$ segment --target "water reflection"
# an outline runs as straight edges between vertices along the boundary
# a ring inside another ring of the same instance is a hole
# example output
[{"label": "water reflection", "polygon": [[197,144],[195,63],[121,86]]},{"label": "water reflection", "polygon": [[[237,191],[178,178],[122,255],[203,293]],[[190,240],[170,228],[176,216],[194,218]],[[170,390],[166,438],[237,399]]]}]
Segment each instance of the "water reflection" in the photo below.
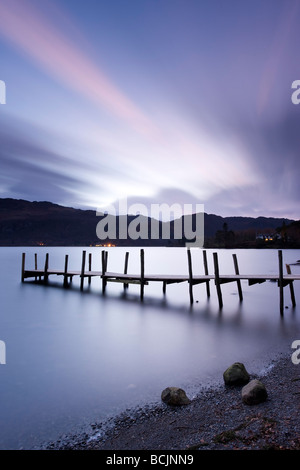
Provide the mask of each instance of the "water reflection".
[{"label": "water reflection", "polygon": [[[287,287],[285,291],[286,308],[282,319],[279,313],[278,286],[269,282],[251,287],[242,282],[244,301],[240,303],[236,283],[222,285],[224,307],[220,311],[214,284],[210,283],[211,295],[208,299],[205,284],[194,286],[194,305],[190,307],[188,284],[169,285],[164,297],[161,283],[146,286],[144,302],[140,302],[139,286],[131,285],[124,296],[122,284],[109,284],[104,297],[101,292],[101,279],[92,279],[90,287],[86,281],[84,291],[80,293],[80,284],[75,279],[69,289],[62,289],[62,279],[51,279],[48,287],[29,282],[20,285],[20,249],[0,250],[2,269],[0,273],[3,304],[0,322],[1,340],[5,341],[7,348],[7,364],[0,367],[1,380],[0,399],[2,422],[0,426],[0,448],[29,447],[44,440],[57,438],[60,434],[74,430],[79,426],[100,420],[133,406],[160,402],[160,391],[168,385],[183,386],[192,397],[203,386],[220,381],[223,372],[229,364],[238,360],[246,364],[251,373],[256,374],[281,351],[289,351],[292,341],[300,338],[299,323],[299,307],[292,308]],[[182,250],[145,250],[147,272],[187,273],[186,253]],[[277,251],[261,252],[242,250],[238,252],[240,271],[252,273],[277,271]],[[109,254],[110,270],[122,269],[125,250],[113,249]],[[50,266],[60,267],[67,250],[63,248],[48,249],[50,256]],[[219,255],[221,272],[233,272],[232,253],[226,250]],[[81,259],[81,249],[70,248],[70,269],[77,269]],[[132,250],[129,262],[129,273],[139,269],[139,250]],[[202,272],[202,254],[199,250],[193,257],[195,274]],[[300,258],[300,249],[284,253],[286,263]],[[29,264],[36,249],[27,249]],[[212,273],[212,253],[208,252],[209,269]],[[100,263],[100,252],[93,249],[94,258]],[[39,252],[39,263],[43,260],[45,253],[43,249]],[[299,284],[295,283],[296,300],[299,295]],[[9,275],[3,276],[5,266],[9,266]]]}]

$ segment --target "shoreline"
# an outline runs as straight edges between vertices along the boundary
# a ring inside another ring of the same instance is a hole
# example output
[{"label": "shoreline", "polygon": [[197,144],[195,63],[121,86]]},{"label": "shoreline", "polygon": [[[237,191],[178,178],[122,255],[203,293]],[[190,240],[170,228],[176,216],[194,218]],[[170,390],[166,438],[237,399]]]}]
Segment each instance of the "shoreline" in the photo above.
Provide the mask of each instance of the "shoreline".
[{"label": "shoreline", "polygon": [[44,450],[90,450],[121,451],[133,450],[137,451],[158,450],[187,451],[206,450],[300,450],[300,366],[292,363],[291,354],[282,354],[265,366],[262,375],[253,375],[249,369],[250,379],[257,378],[265,384],[268,394],[267,400],[257,405],[248,406],[242,402],[241,393],[242,386],[236,387],[229,387],[224,384],[201,390],[188,406],[173,407],[163,404],[136,408],[122,413],[118,416],[105,422],[91,425],[91,432],[64,437],[58,441],[45,444]]}]

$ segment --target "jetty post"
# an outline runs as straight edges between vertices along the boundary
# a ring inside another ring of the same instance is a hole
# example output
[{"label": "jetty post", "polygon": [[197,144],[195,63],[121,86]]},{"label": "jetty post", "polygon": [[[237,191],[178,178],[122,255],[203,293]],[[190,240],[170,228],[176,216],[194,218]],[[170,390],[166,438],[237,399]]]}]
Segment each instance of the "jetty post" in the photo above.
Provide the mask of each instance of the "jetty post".
[{"label": "jetty post", "polygon": [[[296,305],[295,295],[294,290],[293,282],[292,279],[289,283],[291,299],[293,307],[297,306]],[[289,264],[286,264],[286,268],[287,274],[291,275],[291,269]]]},{"label": "jetty post", "polygon": [[[37,253],[35,253],[34,256],[34,261],[35,269],[37,272]],[[37,276],[35,276],[35,281],[37,281]]]},{"label": "jetty post", "polygon": [[282,250],[280,250],[278,251],[279,271],[279,277],[278,282],[279,286],[280,302],[280,315],[283,316],[284,300],[284,293],[283,274],[283,267],[282,254]]},{"label": "jetty post", "polygon": [[[89,258],[88,263],[89,267],[88,268],[90,273],[92,270],[92,253],[89,253]],[[88,278],[88,283],[90,287],[91,281],[91,274]]]},{"label": "jetty post", "polygon": [[107,281],[105,277],[105,275],[107,268],[107,252],[104,250],[103,249],[101,253],[102,271],[102,294],[105,294],[105,292]]},{"label": "jetty post", "polygon": [[[128,266],[129,252],[127,252],[125,253],[124,270],[124,274],[127,274],[128,272]],[[124,290],[126,290],[129,286],[128,282],[124,282],[123,287]]]},{"label": "jetty post", "polygon": [[[233,257],[235,272],[235,274],[237,275],[241,274],[239,272],[238,262],[237,259],[237,255],[235,254],[232,255]],[[244,301],[243,300],[243,295],[241,286],[241,282],[240,279],[237,279],[237,284],[239,296],[240,302]]]},{"label": "jetty post", "polygon": [[64,277],[63,286],[66,287],[68,286],[68,282],[67,278],[68,272],[68,254],[66,254],[65,257],[64,273]]},{"label": "jetty post", "polygon": [[86,251],[84,250],[82,254],[82,258],[81,275],[80,288],[81,292],[83,290],[84,280],[85,265],[86,257]]},{"label": "jetty post", "polygon": [[[206,276],[209,275],[208,269],[207,256],[206,250],[203,250],[203,255],[204,271]],[[208,281],[207,279],[206,284],[207,297],[210,297],[210,290],[209,279]]]},{"label": "jetty post", "polygon": [[189,288],[190,304],[192,305],[194,300],[193,297],[193,280],[192,261],[191,252],[190,248],[187,249],[188,263],[189,283]]},{"label": "jetty post", "polygon": [[45,259],[44,272],[44,282],[46,285],[48,281],[48,277],[49,261],[49,253],[46,253]]},{"label": "jetty post", "polygon": [[24,253],[22,253],[22,261],[21,276],[21,282],[24,283],[25,277],[25,260],[26,254]]},{"label": "jetty post", "polygon": [[144,249],[141,249],[140,254],[141,268],[141,272],[140,289],[140,297],[141,301],[143,301],[144,295],[144,284],[145,286],[144,277],[145,264],[144,261]]},{"label": "jetty post", "polygon": [[214,252],[213,255],[214,264],[215,278],[215,282],[217,293],[219,304],[219,308],[222,309],[223,307],[223,302],[221,289],[220,282],[219,269],[218,260],[218,256],[216,252]]}]

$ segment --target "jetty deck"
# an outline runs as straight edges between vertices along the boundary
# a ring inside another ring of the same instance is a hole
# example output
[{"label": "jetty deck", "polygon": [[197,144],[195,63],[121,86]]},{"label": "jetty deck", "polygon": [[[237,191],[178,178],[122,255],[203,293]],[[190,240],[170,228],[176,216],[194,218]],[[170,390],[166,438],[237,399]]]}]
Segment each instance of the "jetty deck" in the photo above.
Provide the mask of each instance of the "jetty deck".
[{"label": "jetty deck", "polygon": [[22,254],[22,271],[21,278],[22,282],[30,278],[47,284],[49,276],[63,276],[63,286],[66,287],[71,283],[74,276],[80,276],[80,289],[83,290],[84,285],[84,281],[87,277],[89,285],[92,277],[98,277],[102,279],[102,293],[105,294],[106,286],[108,282],[118,282],[123,284],[123,288],[127,289],[130,284],[136,284],[140,285],[140,297],[142,301],[144,297],[144,287],[152,282],[161,282],[163,285],[163,293],[166,294],[166,286],[170,284],[186,282],[189,284],[189,289],[190,303],[193,304],[193,286],[202,283],[206,283],[207,296],[210,297],[210,284],[211,280],[215,284],[220,310],[223,306],[223,299],[221,289],[221,285],[227,283],[236,282],[240,301],[243,300],[241,281],[247,281],[249,286],[269,281],[277,282],[279,289],[280,314],[283,315],[284,301],[284,287],[288,285],[290,289],[290,294],[293,307],[295,307],[296,303],[293,284],[294,281],[300,281],[300,274],[296,275],[291,273],[290,265],[286,264],[286,274],[283,273],[283,268],[282,251],[278,250],[278,257],[279,265],[278,274],[240,274],[236,255],[232,254],[233,258],[234,274],[220,274],[219,267],[218,257],[217,253],[213,253],[214,269],[214,273],[209,275],[206,252],[207,251],[203,250],[203,256],[204,274],[198,275],[193,275],[191,250],[187,248],[188,264],[188,274],[179,275],[175,274],[146,274],[144,264],[144,249],[140,249],[140,256],[141,266],[139,274],[132,274],[128,273],[128,261],[129,253],[127,252],[125,256],[124,272],[111,272],[107,270],[108,258],[108,252],[103,250],[101,254],[102,264],[102,270],[92,270],[92,256],[90,252],[88,262],[88,267],[86,270],[86,250],[82,254],[82,262],[80,270],[68,270],[68,255],[65,255],[65,266],[63,270],[49,269],[49,253],[46,254],[44,268],[39,270],[37,267],[37,254],[35,254],[35,265],[34,269],[25,269],[25,253]]}]

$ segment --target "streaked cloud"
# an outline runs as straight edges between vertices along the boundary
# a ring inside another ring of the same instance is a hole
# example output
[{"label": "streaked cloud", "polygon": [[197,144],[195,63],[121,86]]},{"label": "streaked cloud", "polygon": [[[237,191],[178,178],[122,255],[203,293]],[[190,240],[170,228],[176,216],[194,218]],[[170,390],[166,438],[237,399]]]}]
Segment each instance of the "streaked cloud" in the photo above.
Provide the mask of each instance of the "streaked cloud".
[{"label": "streaked cloud", "polygon": [[47,16],[37,9],[27,0],[2,0],[0,4],[0,32],[7,38],[26,53],[48,72],[71,88],[99,105],[110,113],[126,121],[138,131],[147,134],[153,132],[154,126],[141,110],[116,86],[110,78],[75,46],[63,33],[47,20]]},{"label": "streaked cloud", "polygon": [[274,99],[274,93],[276,93],[275,83],[280,77],[283,59],[286,57],[289,52],[289,43],[290,35],[296,25],[297,17],[297,13],[299,13],[299,2],[294,1],[283,4],[284,9],[284,13],[280,19],[280,24],[274,34],[274,38],[272,46],[262,74],[257,103],[257,109],[259,114],[266,110],[267,107],[271,108],[270,104],[270,100]]},{"label": "streaked cloud", "polygon": [[[297,2],[290,0],[287,6],[276,0],[263,3],[256,0],[246,6],[234,0],[211,26],[217,4],[209,1],[197,2],[192,0],[188,12],[184,3],[167,1],[154,12],[152,2],[132,2],[137,9],[133,15],[133,6],[114,0],[118,15],[110,2],[79,0],[70,4],[62,0],[0,0],[0,46],[3,52],[2,61],[13,78],[15,90],[21,82],[23,67],[26,74],[26,92],[30,98],[24,105],[16,102],[1,108],[0,125],[0,160],[2,164],[0,194],[35,199],[49,199],[57,203],[96,207],[127,197],[132,202],[190,202],[207,204],[209,211],[226,215],[276,212],[282,216],[296,214],[299,194],[297,179],[299,175],[297,126],[298,114],[295,106],[291,109],[289,78],[296,68],[290,66],[294,41],[299,10]],[[108,19],[114,26],[111,31],[104,24]],[[8,94],[14,92],[8,82]],[[289,214],[279,213],[288,210]]]}]

